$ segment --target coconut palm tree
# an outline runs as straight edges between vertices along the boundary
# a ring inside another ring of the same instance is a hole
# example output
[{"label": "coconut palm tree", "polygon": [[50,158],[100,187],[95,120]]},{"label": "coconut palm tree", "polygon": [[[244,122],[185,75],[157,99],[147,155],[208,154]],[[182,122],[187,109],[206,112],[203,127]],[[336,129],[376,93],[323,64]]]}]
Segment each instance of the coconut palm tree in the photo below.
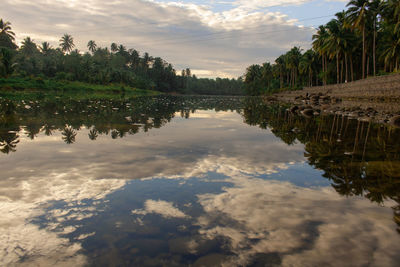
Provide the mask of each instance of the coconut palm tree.
[{"label": "coconut palm tree", "polygon": [[0,19],[0,35],[3,35],[10,39],[12,41],[16,40],[15,39],[15,33],[11,31],[11,23],[7,21],[3,21],[3,19]]},{"label": "coconut palm tree", "polygon": [[313,69],[315,56],[315,52],[312,50],[310,49],[306,51],[301,58],[299,65],[299,70],[301,74],[305,74],[308,73],[308,86],[311,87],[313,86],[312,78],[313,76]]},{"label": "coconut palm tree", "polygon": [[3,76],[7,77],[13,73],[17,64],[18,63],[13,63],[13,54],[11,50],[3,47],[0,47],[0,75],[5,75]]},{"label": "coconut palm tree", "polygon": [[[372,0],[369,4],[369,14],[372,18],[373,24],[373,69],[374,77],[376,74],[376,47],[377,29],[378,15],[380,14],[382,7],[382,1],[380,0]],[[399,2],[400,4],[400,1],[396,1]]]},{"label": "coconut palm tree", "polygon": [[293,47],[286,55],[286,65],[287,67],[290,71],[290,83],[292,88],[294,88],[297,82],[297,78],[298,68],[300,61],[301,55],[301,49],[298,47]]},{"label": "coconut palm tree", "polygon": [[28,57],[33,55],[36,51],[37,53],[37,46],[34,42],[30,37],[26,37],[23,41],[22,43],[21,50],[24,55],[28,56]]},{"label": "coconut palm tree", "polygon": [[121,44],[122,45],[119,45],[117,49],[118,53],[123,54],[127,52],[126,47],[125,46]]},{"label": "coconut palm tree", "polygon": [[327,63],[328,65],[327,59],[326,52],[324,48],[328,34],[326,28],[326,27],[321,25],[318,29],[316,35],[315,33],[312,37],[313,41],[312,45],[314,50],[320,55],[322,62],[323,86],[327,84]]},{"label": "coconut palm tree", "polygon": [[45,55],[48,54],[51,49],[51,47],[49,43],[47,42],[43,42],[40,48],[41,52]]},{"label": "coconut palm tree", "polygon": [[396,70],[394,71],[398,70],[399,66],[400,50],[400,34],[395,32],[394,27],[395,29],[395,25],[386,25],[386,28],[383,45],[382,44],[383,50],[381,57],[385,63],[385,70],[388,66],[389,67],[389,71]]},{"label": "coconut palm tree", "polygon": [[382,4],[384,4],[384,8],[389,9],[387,10],[392,10],[393,14],[393,19],[395,23],[394,31],[396,32],[400,31],[400,1],[396,0],[388,0],[390,1],[386,1]]},{"label": "coconut palm tree", "polygon": [[282,90],[283,86],[283,77],[285,69],[285,62],[284,57],[283,55],[279,57],[275,60],[275,64],[279,67],[277,67],[278,69],[280,80],[280,87]]},{"label": "coconut palm tree", "polygon": [[368,17],[368,10],[369,0],[351,0],[346,6],[350,8],[347,11],[347,24],[353,29],[359,29],[362,33],[363,46],[362,59],[362,76],[363,80],[365,77],[366,55],[366,25]]},{"label": "coconut palm tree", "polygon": [[87,45],[88,48],[90,52],[94,53],[96,51],[97,45],[95,42],[96,41],[90,40]]},{"label": "coconut palm tree", "polygon": [[64,34],[60,40],[60,44],[61,50],[65,53],[69,53],[75,46],[73,41],[73,37],[72,36],[68,34]]},{"label": "coconut palm tree", "polygon": [[117,52],[118,50],[118,45],[116,43],[112,43],[111,46],[111,52]]}]

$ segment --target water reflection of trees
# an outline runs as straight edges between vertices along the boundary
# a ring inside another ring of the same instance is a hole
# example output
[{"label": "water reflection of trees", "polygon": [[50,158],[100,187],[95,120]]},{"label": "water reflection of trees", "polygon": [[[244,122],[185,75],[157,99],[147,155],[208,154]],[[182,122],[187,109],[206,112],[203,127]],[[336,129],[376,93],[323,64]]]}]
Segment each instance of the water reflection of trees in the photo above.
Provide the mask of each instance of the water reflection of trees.
[{"label": "water reflection of trees", "polygon": [[268,128],[278,137],[289,145],[299,142],[305,145],[305,156],[308,160],[308,163],[316,168],[324,171],[323,176],[332,181],[332,187],[340,194],[346,196],[363,196],[374,202],[382,204],[385,199],[391,199],[399,203],[394,209],[394,220],[399,226],[398,231],[400,231],[400,130],[392,127],[373,123],[367,120],[352,119],[339,114],[331,115],[324,115],[312,118],[296,115],[288,111],[286,107],[264,103],[261,99],[247,99],[243,113],[245,122],[251,125],[257,125],[264,129]]},{"label": "water reflection of trees", "polygon": [[240,110],[242,98],[238,97],[185,97],[164,96],[160,97],[147,97],[124,100],[85,100],[77,101],[61,99],[34,101],[20,101],[0,100],[0,150],[5,153],[15,152],[19,141],[19,132],[23,131],[25,136],[32,140],[42,133],[48,136],[52,135],[55,131],[61,132],[62,140],[69,145],[76,141],[77,132],[83,127],[90,129],[88,135],[89,140],[96,140],[99,135],[110,135],[112,139],[122,138],[128,135],[133,135],[142,131],[147,132],[152,129],[161,127],[170,122],[176,113],[180,113],[183,118],[187,118],[198,109],[233,110]]}]

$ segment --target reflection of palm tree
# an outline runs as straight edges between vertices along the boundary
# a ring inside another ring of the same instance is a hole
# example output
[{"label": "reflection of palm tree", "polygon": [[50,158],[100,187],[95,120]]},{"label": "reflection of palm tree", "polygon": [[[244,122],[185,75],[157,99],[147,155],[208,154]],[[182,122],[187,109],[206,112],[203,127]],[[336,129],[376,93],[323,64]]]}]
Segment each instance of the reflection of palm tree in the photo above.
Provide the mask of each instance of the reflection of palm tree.
[{"label": "reflection of palm tree", "polygon": [[98,131],[94,128],[90,130],[88,135],[90,140],[94,140],[93,141],[97,139],[98,135]]},{"label": "reflection of palm tree", "polygon": [[117,139],[119,135],[119,132],[116,130],[112,130],[111,135],[112,139]]},{"label": "reflection of palm tree", "polygon": [[11,152],[15,152],[16,150],[16,146],[19,142],[19,135],[18,135],[15,133],[8,133],[4,136],[1,136],[0,143],[0,151],[3,153],[7,154]]},{"label": "reflection of palm tree", "polygon": [[27,135],[31,140],[35,139],[35,138],[40,131],[41,129],[41,125],[39,124],[33,123],[35,122],[29,122],[25,129],[27,131]]},{"label": "reflection of palm tree", "polygon": [[47,124],[45,124],[44,127],[44,132],[46,136],[48,136],[52,135],[52,134],[55,129],[55,127],[51,125]]},{"label": "reflection of palm tree", "polygon": [[75,138],[77,134],[75,130],[71,127],[65,127],[63,131],[62,132],[62,139],[65,143],[70,144],[74,143],[75,142]]}]

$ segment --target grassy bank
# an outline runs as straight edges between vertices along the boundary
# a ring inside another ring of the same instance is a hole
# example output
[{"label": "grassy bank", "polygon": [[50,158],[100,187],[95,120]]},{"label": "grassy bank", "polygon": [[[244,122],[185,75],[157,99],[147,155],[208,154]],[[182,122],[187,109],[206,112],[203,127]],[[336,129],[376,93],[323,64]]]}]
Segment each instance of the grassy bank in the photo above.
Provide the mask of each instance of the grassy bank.
[{"label": "grassy bank", "polygon": [[69,97],[79,99],[104,98],[126,98],[138,96],[151,96],[161,94],[157,91],[139,89],[119,84],[101,85],[72,81],[64,81],[31,77],[19,78],[21,77],[13,77],[11,78],[0,78],[0,96],[5,98],[16,99],[30,99],[34,98],[61,97]]}]

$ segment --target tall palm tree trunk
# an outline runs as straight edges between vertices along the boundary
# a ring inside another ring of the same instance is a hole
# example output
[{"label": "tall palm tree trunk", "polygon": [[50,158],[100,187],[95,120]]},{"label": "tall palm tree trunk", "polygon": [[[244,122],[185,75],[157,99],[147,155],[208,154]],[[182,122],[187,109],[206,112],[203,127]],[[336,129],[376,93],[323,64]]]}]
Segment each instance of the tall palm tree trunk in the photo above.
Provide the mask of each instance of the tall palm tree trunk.
[{"label": "tall palm tree trunk", "polygon": [[376,17],[374,20],[374,27],[373,44],[373,73],[374,71],[373,75],[376,76]]},{"label": "tall palm tree trunk", "polygon": [[[324,76],[325,66],[324,55],[322,55],[322,70]],[[325,85],[325,80],[323,77],[323,85]]]},{"label": "tall palm tree trunk", "polygon": [[352,55],[350,52],[350,62],[351,76],[351,81],[354,81],[354,75],[353,62]]},{"label": "tall palm tree trunk", "polygon": [[341,67],[340,74],[340,83],[343,83],[343,69],[344,71],[343,63],[344,65],[343,58],[340,62],[341,66],[339,67]]},{"label": "tall palm tree trunk", "polygon": [[339,62],[339,55],[337,52],[336,56],[337,70],[337,84],[339,84],[340,78]]},{"label": "tall palm tree trunk", "polygon": [[326,54],[325,56],[325,76],[324,74],[325,80],[325,85],[327,85],[327,81],[328,69],[328,58]]},{"label": "tall palm tree trunk", "polygon": [[345,82],[348,82],[348,60],[347,53],[343,54],[345,55]]},{"label": "tall palm tree trunk", "polygon": [[366,55],[365,38],[365,25],[363,25],[363,31],[362,29],[363,34],[362,39],[363,37],[363,47],[362,64],[362,78],[365,79],[365,67]]}]

